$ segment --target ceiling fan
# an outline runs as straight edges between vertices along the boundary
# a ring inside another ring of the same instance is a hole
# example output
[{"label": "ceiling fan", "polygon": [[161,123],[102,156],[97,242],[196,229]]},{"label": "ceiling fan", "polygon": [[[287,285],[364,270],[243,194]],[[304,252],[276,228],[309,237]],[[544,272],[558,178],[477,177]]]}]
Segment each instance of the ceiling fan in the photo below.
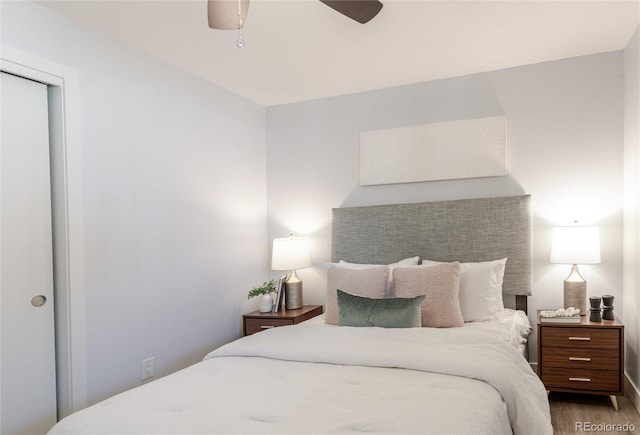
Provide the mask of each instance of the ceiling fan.
[{"label": "ceiling fan", "polygon": [[383,6],[381,2],[377,0],[320,0],[321,2],[342,14],[356,21],[361,24],[365,24],[366,23],[376,16]]},{"label": "ceiling fan", "polygon": [[[248,11],[250,0],[208,0],[208,22],[210,28],[224,30],[242,30]],[[376,16],[384,5],[378,0],[320,0],[321,2],[342,14],[362,24],[366,23]]]}]

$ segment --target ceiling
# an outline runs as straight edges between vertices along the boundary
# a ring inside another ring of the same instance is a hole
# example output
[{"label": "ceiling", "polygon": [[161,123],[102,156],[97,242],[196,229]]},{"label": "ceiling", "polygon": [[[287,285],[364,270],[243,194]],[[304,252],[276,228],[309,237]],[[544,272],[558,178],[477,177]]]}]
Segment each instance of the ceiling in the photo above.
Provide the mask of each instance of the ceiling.
[{"label": "ceiling", "polygon": [[69,1],[43,0],[42,5],[167,63],[187,71],[265,106],[295,102],[463,75],[564,58],[624,49],[639,21],[639,1],[515,1],[511,0],[481,1],[382,0],[384,7],[376,18],[363,25],[349,19],[316,0],[251,0],[244,32],[245,48],[236,49],[237,32],[208,29],[206,0],[75,0]]}]

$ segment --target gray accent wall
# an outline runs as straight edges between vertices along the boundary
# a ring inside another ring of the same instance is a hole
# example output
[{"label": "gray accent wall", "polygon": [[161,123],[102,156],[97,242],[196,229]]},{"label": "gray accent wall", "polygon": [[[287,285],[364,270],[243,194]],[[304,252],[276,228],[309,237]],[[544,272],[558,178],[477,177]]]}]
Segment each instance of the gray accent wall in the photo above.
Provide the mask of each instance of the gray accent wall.
[{"label": "gray accent wall", "polygon": [[[304,283],[304,295],[306,303],[323,303],[326,282],[324,264],[331,259],[330,234],[331,209],[340,207],[527,194],[532,196],[533,220],[533,295],[528,302],[532,321],[537,309],[561,307],[563,283],[571,266],[551,264],[549,260],[552,226],[571,224],[575,219],[584,225],[599,225],[601,230],[603,263],[579,268],[587,280],[589,295],[614,294],[617,307],[622,307],[622,254],[623,52],[611,52],[473,75],[267,108],[267,157],[269,238],[285,236],[291,232],[311,237],[313,267],[297,272]],[[471,179],[361,187],[358,183],[359,132],[488,116],[503,115],[508,116],[507,176]],[[536,359],[536,336],[530,340],[531,359]]]}]

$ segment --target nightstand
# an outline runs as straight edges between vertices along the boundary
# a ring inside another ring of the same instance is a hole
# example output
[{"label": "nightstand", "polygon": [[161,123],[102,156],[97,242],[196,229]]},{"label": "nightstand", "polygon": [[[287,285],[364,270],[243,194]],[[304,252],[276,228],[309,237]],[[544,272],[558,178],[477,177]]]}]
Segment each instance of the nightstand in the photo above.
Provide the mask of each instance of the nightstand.
[{"label": "nightstand", "polygon": [[538,311],[538,374],[548,391],[606,395],[610,396],[614,409],[618,411],[617,396],[624,396],[624,326],[617,318],[600,322],[590,322],[588,314],[581,317],[581,323],[570,324],[562,323],[540,322],[540,311]]},{"label": "nightstand", "polygon": [[320,305],[305,305],[299,309],[289,310],[283,310],[276,312],[261,313],[256,311],[243,315],[243,327],[245,336],[276,327],[296,324],[320,315],[323,313],[323,307]]}]

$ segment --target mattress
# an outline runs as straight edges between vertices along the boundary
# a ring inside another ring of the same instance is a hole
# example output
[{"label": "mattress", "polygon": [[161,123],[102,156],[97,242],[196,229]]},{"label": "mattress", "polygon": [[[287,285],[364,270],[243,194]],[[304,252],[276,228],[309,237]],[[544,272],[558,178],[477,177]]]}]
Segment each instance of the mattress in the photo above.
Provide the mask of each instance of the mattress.
[{"label": "mattress", "polygon": [[345,433],[362,432],[385,433],[552,433],[546,390],[514,343],[508,332],[514,325],[513,314],[505,314],[505,319],[466,325],[460,328],[411,328],[401,329],[341,327],[326,325],[319,318],[298,325],[275,328],[237,340],[209,353],[202,362],[163,378],[113,397],[63,419],[51,430],[50,434],[123,434],[304,433]]}]

